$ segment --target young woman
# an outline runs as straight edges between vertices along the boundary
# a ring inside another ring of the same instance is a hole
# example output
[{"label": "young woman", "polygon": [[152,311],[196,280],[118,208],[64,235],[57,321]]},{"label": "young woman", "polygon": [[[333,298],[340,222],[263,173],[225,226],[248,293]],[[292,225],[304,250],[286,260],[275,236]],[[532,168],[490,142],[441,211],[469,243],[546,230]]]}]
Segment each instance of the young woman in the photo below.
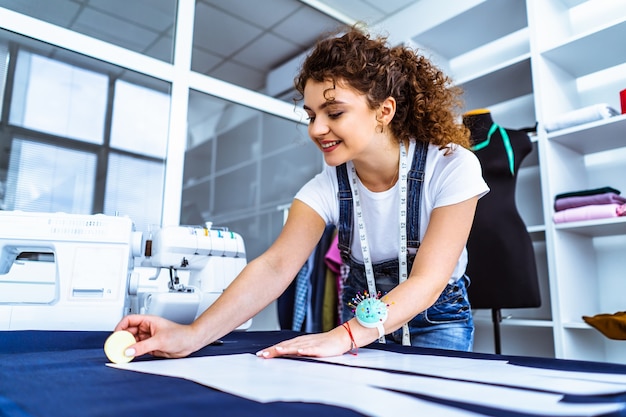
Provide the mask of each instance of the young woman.
[{"label": "young woman", "polygon": [[[284,355],[322,356],[339,355],[385,337],[390,342],[449,349],[471,350],[474,328],[466,290],[469,280],[464,274],[467,260],[465,247],[478,199],[488,191],[477,159],[469,149],[469,135],[455,111],[460,108],[458,90],[452,87],[449,79],[426,58],[403,46],[389,46],[384,37],[373,37],[354,26],[345,34],[320,41],[305,61],[295,82],[309,119],[309,135],[323,154],[327,167],[299,191],[294,200],[282,232],[266,252],[250,262],[218,300],[190,325],[181,325],[153,316],[131,315],[122,319],[115,330],[129,330],[139,342],[127,349],[127,356],[150,354],[167,357],[184,357],[227,334],[275,300],[288,286],[313,251],[328,224],[337,224],[342,255],[347,270],[343,291],[343,324],[327,332],[303,335],[264,349],[257,355],[268,358]],[[376,303],[378,293],[384,301],[376,305],[382,315],[374,321],[354,316],[353,311],[364,311],[363,305],[353,306],[361,301]]]}]

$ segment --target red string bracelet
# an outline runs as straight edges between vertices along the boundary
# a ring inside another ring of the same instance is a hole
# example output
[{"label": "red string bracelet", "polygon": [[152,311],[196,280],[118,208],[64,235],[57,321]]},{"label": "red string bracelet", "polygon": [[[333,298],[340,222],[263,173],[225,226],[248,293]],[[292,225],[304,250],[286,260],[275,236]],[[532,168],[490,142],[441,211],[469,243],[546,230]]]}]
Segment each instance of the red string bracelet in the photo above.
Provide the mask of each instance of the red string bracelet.
[{"label": "red string bracelet", "polygon": [[349,322],[342,323],[342,327],[344,327],[348,333],[351,341],[351,347],[349,351],[349,353],[356,356],[358,352],[358,347],[355,341],[352,333],[350,327]]}]

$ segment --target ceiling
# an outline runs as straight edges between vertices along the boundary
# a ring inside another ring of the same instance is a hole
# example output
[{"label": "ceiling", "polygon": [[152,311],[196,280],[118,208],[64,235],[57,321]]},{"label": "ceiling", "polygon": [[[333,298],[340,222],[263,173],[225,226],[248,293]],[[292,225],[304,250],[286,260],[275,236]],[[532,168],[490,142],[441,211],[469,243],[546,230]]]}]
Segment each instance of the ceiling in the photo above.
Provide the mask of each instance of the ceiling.
[{"label": "ceiling", "polygon": [[[238,0],[195,0],[195,13],[191,70],[290,102],[293,98],[293,80],[301,59],[320,36],[337,29],[342,25],[363,22],[376,31],[389,35],[392,43],[405,42],[417,47],[445,71],[454,77],[453,59],[482,45],[527,26],[525,2],[516,0]],[[106,42],[168,62],[172,62],[176,16],[177,0],[0,0],[0,6]],[[95,61],[40,43],[29,44],[36,52],[90,69],[103,70],[132,82],[149,83],[151,88],[166,90],[168,85],[111,65],[96,61],[97,68],[90,67]],[[14,39],[14,34],[0,30],[0,39]],[[28,44],[22,36],[17,42]]]},{"label": "ceiling", "polygon": [[[267,73],[284,63],[308,50],[322,34],[335,29],[342,23],[352,23],[359,20],[375,23],[394,13],[398,12],[415,0],[398,0],[379,2],[385,4],[378,5],[366,0],[326,0],[318,1],[286,0],[268,0],[262,1],[240,0],[233,1],[215,0],[198,0],[196,8],[196,23],[194,29],[194,51],[192,61],[192,69],[225,80],[254,89],[262,87],[265,83]],[[219,42],[206,42],[207,39],[219,39]]]},{"label": "ceiling", "polygon": [[[401,12],[408,6],[421,0],[197,0],[192,59],[192,70],[257,91],[264,91],[269,73],[306,52],[320,35],[336,29],[342,23],[352,24],[357,21],[375,24]],[[0,0],[0,7],[10,9],[168,62],[172,62],[176,0]],[[270,94],[277,96],[281,91],[274,91]]]}]

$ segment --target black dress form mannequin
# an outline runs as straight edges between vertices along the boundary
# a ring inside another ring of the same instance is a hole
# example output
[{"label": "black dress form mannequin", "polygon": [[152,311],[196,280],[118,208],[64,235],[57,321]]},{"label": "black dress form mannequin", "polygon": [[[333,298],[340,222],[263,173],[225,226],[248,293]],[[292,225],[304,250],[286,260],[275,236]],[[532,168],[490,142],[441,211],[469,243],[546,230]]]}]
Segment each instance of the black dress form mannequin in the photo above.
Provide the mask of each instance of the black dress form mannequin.
[{"label": "black dress form mannequin", "polygon": [[500,353],[500,337],[499,326],[501,319],[500,308],[522,308],[539,307],[541,303],[534,251],[529,233],[517,209],[515,200],[516,176],[521,162],[532,151],[532,144],[527,134],[522,131],[504,129],[493,122],[490,111],[483,109],[467,112],[463,117],[463,123],[470,129],[472,148],[482,164],[483,176],[490,188],[490,192],[479,200],[474,221],[467,244],[468,260],[467,274],[470,278],[471,284],[468,288],[468,294],[472,307],[478,309],[491,309],[494,326],[496,353]]}]

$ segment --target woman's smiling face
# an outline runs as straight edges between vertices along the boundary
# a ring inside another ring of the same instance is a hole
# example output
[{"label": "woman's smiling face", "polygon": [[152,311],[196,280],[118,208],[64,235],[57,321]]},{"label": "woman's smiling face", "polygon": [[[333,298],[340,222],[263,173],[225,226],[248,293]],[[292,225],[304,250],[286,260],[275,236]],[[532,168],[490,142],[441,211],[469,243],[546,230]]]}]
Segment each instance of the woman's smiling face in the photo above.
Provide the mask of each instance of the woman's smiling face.
[{"label": "woman's smiling face", "polygon": [[320,82],[308,80],[304,90],[304,108],[309,118],[308,132],[310,137],[318,146],[323,153],[326,163],[331,166],[337,166],[349,160],[357,159],[377,143],[380,144],[380,137],[376,143],[372,141],[378,136],[376,127],[380,124],[377,120],[376,112],[369,107],[365,96],[339,82],[326,81]]}]

